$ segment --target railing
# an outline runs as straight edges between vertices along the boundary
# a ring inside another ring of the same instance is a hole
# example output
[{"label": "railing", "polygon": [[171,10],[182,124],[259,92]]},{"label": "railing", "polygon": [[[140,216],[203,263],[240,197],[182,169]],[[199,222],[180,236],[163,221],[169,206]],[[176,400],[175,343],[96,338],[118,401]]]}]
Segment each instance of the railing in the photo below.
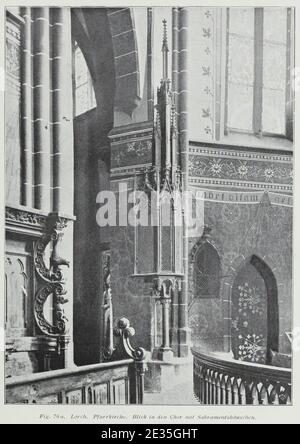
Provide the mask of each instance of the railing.
[{"label": "railing", "polygon": [[132,349],[129,340],[135,333],[128,320],[121,318],[115,331],[115,335],[119,337],[119,343],[111,357],[111,362],[100,364],[35,374],[25,377],[17,377],[6,381],[6,404],[12,404],[116,404],[120,405],[131,404],[143,404],[144,391],[145,353],[142,348]]},{"label": "railing", "polygon": [[196,350],[192,350],[194,358],[194,394],[201,404],[208,405],[291,405],[292,399],[292,370],[259,365],[237,361],[217,354],[211,355],[204,354]]}]

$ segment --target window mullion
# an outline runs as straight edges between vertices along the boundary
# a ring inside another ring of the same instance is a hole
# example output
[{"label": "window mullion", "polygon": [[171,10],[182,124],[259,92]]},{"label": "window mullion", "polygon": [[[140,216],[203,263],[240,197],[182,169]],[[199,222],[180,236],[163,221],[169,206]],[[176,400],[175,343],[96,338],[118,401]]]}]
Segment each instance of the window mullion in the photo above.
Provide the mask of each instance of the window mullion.
[{"label": "window mullion", "polygon": [[286,90],[286,135],[289,140],[293,140],[293,134],[294,130],[293,126],[294,114],[294,95],[292,81],[293,83],[293,79],[294,57],[295,56],[294,49],[294,43],[293,39],[294,33],[294,18],[293,9],[289,7],[287,14],[287,67]]},{"label": "window mullion", "polygon": [[227,13],[226,24],[226,62],[225,83],[225,104],[224,125],[224,133],[226,136],[229,135],[229,121],[228,117],[229,111],[229,44],[230,22],[230,10],[231,9],[227,8],[226,13]]},{"label": "window mullion", "polygon": [[254,92],[253,115],[253,133],[259,136],[262,136],[262,122],[263,100],[263,67],[264,45],[264,8],[255,8],[255,21],[254,44]]}]

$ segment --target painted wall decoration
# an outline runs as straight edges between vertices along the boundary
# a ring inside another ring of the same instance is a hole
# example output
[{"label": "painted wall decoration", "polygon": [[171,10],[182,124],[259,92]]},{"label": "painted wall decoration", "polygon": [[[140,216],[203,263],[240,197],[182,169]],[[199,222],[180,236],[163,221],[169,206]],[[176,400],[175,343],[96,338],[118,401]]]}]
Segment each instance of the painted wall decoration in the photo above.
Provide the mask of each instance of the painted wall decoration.
[{"label": "painted wall decoration", "polygon": [[133,277],[134,271],[135,249],[134,241],[135,237],[134,228],[130,227],[116,227],[111,230],[110,240],[111,252],[111,277],[112,275],[111,287],[115,319],[126,316],[131,318],[134,323],[137,338],[145,349],[150,350],[154,344],[151,342],[155,339],[148,334],[152,331],[152,320],[151,316],[152,310],[152,282],[146,283],[143,278]]},{"label": "painted wall decoration", "polygon": [[197,8],[190,16],[191,35],[193,36],[193,44],[190,51],[190,69],[193,75],[190,78],[192,94],[190,98],[191,113],[190,116],[191,121],[190,128],[192,140],[207,140],[212,141],[215,137],[215,121],[216,117],[215,110],[215,85],[217,77],[215,59],[217,48],[217,28],[218,24],[216,8],[208,8]]},{"label": "painted wall decoration", "polygon": [[256,160],[252,159],[230,158],[229,156],[223,157],[219,155],[213,157],[202,154],[200,149],[197,155],[191,153],[190,160],[190,176],[197,177],[214,179],[231,180],[243,182],[261,182],[269,184],[277,183],[292,187],[293,181],[293,166],[290,158],[288,162],[280,160],[275,160],[274,157],[266,155],[262,158],[258,155]]},{"label": "painted wall decoration", "polygon": [[139,127],[130,130],[126,135],[111,135],[111,162],[112,174],[115,175],[119,170],[127,167],[144,166],[152,163],[152,144],[153,128],[144,130]]},{"label": "painted wall decoration", "polygon": [[264,280],[255,267],[250,264],[244,267],[238,274],[232,290],[232,348],[235,359],[248,362],[263,364],[267,364],[268,318],[267,295],[267,289]]},{"label": "painted wall decoration", "polygon": [[[245,265],[248,258],[255,254],[264,261],[272,270],[276,279],[278,291],[279,321],[279,352],[284,353],[291,353],[291,345],[286,334],[292,325],[292,271],[293,267],[292,254],[292,230],[293,212],[292,208],[272,205],[265,197],[260,204],[228,204],[212,202],[205,202],[204,216],[205,224],[211,228],[211,239],[220,256],[222,272],[220,281],[221,287],[220,292],[221,296],[220,300],[198,300],[194,298],[194,268],[191,262],[190,267],[189,281],[190,293],[190,299],[189,320],[194,344],[211,351],[222,352],[231,350],[232,323],[233,319],[231,302],[233,287],[238,271]],[[190,238],[191,252],[199,240],[198,238]],[[244,282],[239,285],[250,284],[250,282]],[[258,333],[254,330],[250,335]],[[257,304],[255,310],[260,309]]]}]

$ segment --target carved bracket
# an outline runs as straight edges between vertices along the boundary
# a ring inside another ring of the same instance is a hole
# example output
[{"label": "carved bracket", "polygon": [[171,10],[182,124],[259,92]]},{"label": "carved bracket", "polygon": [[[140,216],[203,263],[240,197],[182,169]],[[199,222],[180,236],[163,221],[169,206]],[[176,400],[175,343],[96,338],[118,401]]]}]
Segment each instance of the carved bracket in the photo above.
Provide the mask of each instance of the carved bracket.
[{"label": "carved bracket", "polygon": [[130,325],[130,321],[126,318],[122,318],[117,322],[117,326],[114,330],[114,337],[119,338],[119,342],[115,350],[110,359],[111,361],[127,359],[132,358],[137,362],[141,362],[145,360],[146,356],[146,352],[143,348],[139,347],[135,348],[131,345],[130,340],[135,334],[135,329]]},{"label": "carved bracket", "polygon": [[[66,335],[68,331],[67,326],[68,321],[64,313],[63,305],[69,301],[65,297],[66,291],[64,287],[64,280],[61,268],[63,266],[69,266],[69,261],[59,256],[59,244],[63,236],[63,231],[67,226],[67,220],[55,213],[51,213],[46,220],[45,231],[41,237],[36,243],[34,251],[34,261],[36,272],[43,284],[39,289],[36,294],[34,305],[35,318],[38,326],[45,335],[54,336]],[[44,313],[44,306],[49,295],[53,295],[53,308],[54,314],[53,325],[46,320]],[[52,243],[52,251],[50,259],[50,265],[48,268],[45,263],[45,250],[50,243]]]},{"label": "carved bracket", "polygon": [[[59,257],[58,252],[58,245],[63,236],[63,231],[67,226],[67,220],[58,216],[57,214],[53,213],[49,215],[47,220],[44,233],[38,241],[36,242],[34,254],[34,259],[36,271],[42,280],[50,283],[57,282],[61,282],[63,278],[60,268],[63,265],[69,266],[69,262]],[[53,242],[53,250],[50,262],[50,268],[47,267],[44,260],[45,250],[50,242]]]}]

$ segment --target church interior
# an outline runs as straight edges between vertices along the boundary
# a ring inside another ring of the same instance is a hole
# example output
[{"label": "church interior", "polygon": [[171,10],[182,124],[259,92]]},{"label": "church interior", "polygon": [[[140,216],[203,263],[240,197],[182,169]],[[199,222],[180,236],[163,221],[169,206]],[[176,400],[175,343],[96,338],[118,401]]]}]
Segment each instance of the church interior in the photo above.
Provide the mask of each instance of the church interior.
[{"label": "church interior", "polygon": [[[290,405],[292,401],[293,264],[293,202],[294,90],[293,86],[295,18],[293,8],[275,7],[128,7],[124,8],[8,7],[6,13],[5,170],[5,221],[6,241],[5,264],[5,365],[6,403],[15,404]],[[169,224],[161,223],[165,204],[159,199],[142,208],[142,201],[126,199],[128,194],[164,194],[171,199]],[[116,197],[115,223],[99,224],[99,212],[107,192]],[[174,197],[179,195],[186,204],[188,192],[196,197],[196,227],[189,226],[187,205],[179,208]],[[128,223],[127,213],[148,215],[153,206],[157,208],[158,224]]]}]

